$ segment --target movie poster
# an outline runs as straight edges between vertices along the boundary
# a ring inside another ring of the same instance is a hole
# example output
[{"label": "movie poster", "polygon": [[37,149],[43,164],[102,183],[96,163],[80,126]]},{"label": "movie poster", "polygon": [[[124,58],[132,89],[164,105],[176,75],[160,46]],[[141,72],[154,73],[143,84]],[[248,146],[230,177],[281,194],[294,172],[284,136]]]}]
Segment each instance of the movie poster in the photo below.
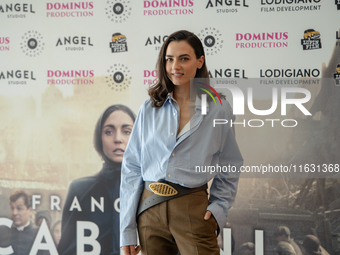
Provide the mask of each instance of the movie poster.
[{"label": "movie poster", "polygon": [[[148,97],[147,89],[154,84],[157,78],[156,62],[161,45],[172,32],[183,29],[194,32],[203,43],[212,88],[225,95],[236,116],[234,124],[222,119],[214,121],[214,125],[231,125],[235,129],[236,137],[244,162],[234,205],[229,211],[225,227],[218,239],[222,254],[277,254],[280,233],[288,234],[300,248],[306,235],[311,234],[319,238],[324,254],[340,254],[340,187],[339,183],[340,133],[339,107],[340,89],[340,2],[324,0],[227,0],[223,1],[201,0],[169,0],[137,1],[119,0],[97,1],[18,1],[2,0],[0,6],[0,254],[14,254],[19,248],[30,254],[120,254],[118,239],[96,240],[96,228],[110,217],[111,231],[118,231],[119,213],[119,168],[127,141],[122,138],[121,147],[115,147],[117,157],[114,166],[116,177],[111,180],[101,176],[105,159],[97,148],[96,128],[110,105],[124,105],[123,115],[117,115],[114,120],[125,120],[131,127],[140,107]],[[61,221],[78,219],[79,224],[69,231],[67,246],[62,253],[57,248],[62,236]],[[13,197],[19,191],[28,192],[31,202],[28,209],[25,199]],[[197,171],[224,171],[215,166],[197,166]],[[101,186],[105,193],[95,192],[96,186]],[[23,233],[23,241],[12,241]],[[19,232],[20,226],[31,230]],[[19,227],[14,235],[11,231],[15,226]],[[85,215],[92,217],[83,224]],[[112,185],[108,189],[101,180]],[[26,213],[18,212],[21,207]]]}]

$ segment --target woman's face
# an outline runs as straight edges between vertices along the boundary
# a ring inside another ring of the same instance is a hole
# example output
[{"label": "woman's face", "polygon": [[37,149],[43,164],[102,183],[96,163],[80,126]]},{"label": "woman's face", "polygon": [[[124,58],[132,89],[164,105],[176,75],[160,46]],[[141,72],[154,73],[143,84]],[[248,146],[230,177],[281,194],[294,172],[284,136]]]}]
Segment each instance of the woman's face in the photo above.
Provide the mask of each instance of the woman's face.
[{"label": "woman's face", "polygon": [[53,231],[53,237],[56,244],[58,245],[60,241],[61,237],[61,223],[60,223],[56,225]]},{"label": "woman's face", "polygon": [[121,110],[116,111],[112,112],[109,116],[105,121],[102,128],[102,137],[103,151],[106,156],[111,160],[115,162],[122,163],[124,153],[133,127],[133,121],[129,115]]},{"label": "woman's face", "polygon": [[201,68],[204,62],[204,56],[202,56],[197,60],[194,50],[189,43],[183,40],[181,41],[174,41],[170,42],[167,48],[165,57],[166,61],[166,71],[169,78],[174,85],[181,85],[190,86],[190,78],[194,78],[196,74],[196,70]]}]

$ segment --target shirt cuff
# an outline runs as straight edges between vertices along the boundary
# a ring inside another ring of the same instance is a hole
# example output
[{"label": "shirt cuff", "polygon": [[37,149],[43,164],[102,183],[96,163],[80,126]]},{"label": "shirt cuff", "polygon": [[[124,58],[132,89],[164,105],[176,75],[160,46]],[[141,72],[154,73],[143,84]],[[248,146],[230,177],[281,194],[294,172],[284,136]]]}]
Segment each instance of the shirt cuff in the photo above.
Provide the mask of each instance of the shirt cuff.
[{"label": "shirt cuff", "polygon": [[[225,213],[223,208],[218,205],[219,204],[212,202],[206,209],[212,213],[214,217],[217,222],[218,226],[219,230],[218,228],[217,234],[221,232],[223,232],[223,228],[226,226],[227,218],[227,214]],[[229,209],[224,209],[227,210]]]},{"label": "shirt cuff", "polygon": [[126,230],[122,233],[121,234],[120,247],[133,245],[137,245],[137,234],[136,230]]}]

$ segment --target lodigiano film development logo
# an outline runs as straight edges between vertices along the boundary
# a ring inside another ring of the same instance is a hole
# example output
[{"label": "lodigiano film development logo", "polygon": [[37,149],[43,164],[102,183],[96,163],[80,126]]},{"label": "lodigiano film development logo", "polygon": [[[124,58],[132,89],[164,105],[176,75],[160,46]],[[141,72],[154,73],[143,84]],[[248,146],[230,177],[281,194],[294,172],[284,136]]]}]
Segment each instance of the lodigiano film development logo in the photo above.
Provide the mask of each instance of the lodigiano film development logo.
[{"label": "lodigiano film development logo", "polygon": [[35,31],[28,31],[22,36],[22,40],[20,44],[22,52],[27,56],[31,57],[35,57],[40,55],[44,49],[45,45],[45,43],[43,41],[43,37],[39,32]]},{"label": "lodigiano film development logo", "polygon": [[120,52],[124,52],[128,51],[127,43],[127,39],[125,35],[123,35],[120,33],[114,33],[112,36],[112,40],[110,43],[111,52],[114,53]]},{"label": "lodigiano film development logo", "polygon": [[301,45],[303,46],[303,50],[309,50],[320,49],[322,48],[320,34],[319,32],[314,30],[315,29],[308,29],[304,31],[303,39],[301,39]]},{"label": "lodigiano film development logo", "polygon": [[335,0],[335,4],[337,5],[337,10],[340,10],[340,0]]},{"label": "lodigiano film development logo", "polygon": [[127,91],[128,88],[131,83],[131,73],[128,67],[123,64],[113,64],[107,71],[108,75],[106,77],[106,82],[109,88],[114,91],[118,92],[122,92]]},{"label": "lodigiano film development logo", "polygon": [[201,113],[202,115],[206,115],[207,113],[207,93],[212,99],[215,105],[217,105],[217,103],[213,95],[208,89],[210,89],[217,97],[218,98],[221,105],[222,107],[222,102],[220,97],[216,90],[214,88],[207,84],[200,82],[196,82],[200,85],[198,85],[198,89],[199,89],[205,92],[206,94],[202,94],[201,99]]},{"label": "lodigiano film development logo", "polygon": [[334,77],[336,85],[339,86],[340,86],[340,62],[337,66],[336,70],[336,74],[335,72],[333,76]]},{"label": "lodigiano film development logo", "polygon": [[105,13],[107,16],[112,22],[119,23],[125,22],[129,17],[131,14],[132,9],[131,6],[131,1],[121,0],[110,0],[112,1],[107,1],[107,6],[105,9]]},{"label": "lodigiano film development logo", "polygon": [[221,33],[218,29],[210,27],[209,28],[205,28],[203,29],[197,34],[204,46],[205,50],[207,56],[216,54],[220,51],[223,46],[222,34]]}]

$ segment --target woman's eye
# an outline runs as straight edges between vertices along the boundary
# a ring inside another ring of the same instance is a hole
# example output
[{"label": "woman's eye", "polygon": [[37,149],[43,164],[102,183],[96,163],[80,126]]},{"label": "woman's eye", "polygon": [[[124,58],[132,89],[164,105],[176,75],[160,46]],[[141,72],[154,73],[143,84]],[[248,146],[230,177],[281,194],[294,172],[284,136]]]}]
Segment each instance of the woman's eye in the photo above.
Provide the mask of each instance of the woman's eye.
[{"label": "woman's eye", "polygon": [[169,62],[173,60],[171,58],[167,58],[166,61],[167,62]]},{"label": "woman's eye", "polygon": [[131,134],[131,131],[130,130],[126,130],[125,129],[124,134],[129,135]]},{"label": "woman's eye", "polygon": [[110,135],[114,133],[110,130],[109,130],[105,131],[106,136],[107,135]]}]

